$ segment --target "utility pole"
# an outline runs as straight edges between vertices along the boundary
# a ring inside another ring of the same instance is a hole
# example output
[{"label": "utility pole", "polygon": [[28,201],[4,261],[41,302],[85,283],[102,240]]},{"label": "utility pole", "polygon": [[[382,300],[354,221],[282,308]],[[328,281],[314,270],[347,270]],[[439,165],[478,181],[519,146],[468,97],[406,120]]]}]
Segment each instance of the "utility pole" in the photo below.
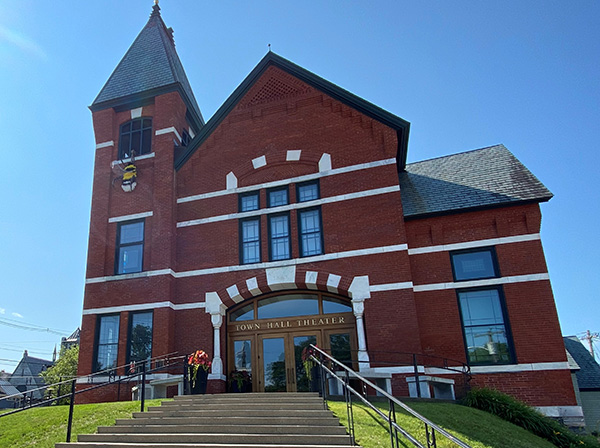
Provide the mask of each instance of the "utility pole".
[{"label": "utility pole", "polygon": [[584,340],[588,342],[589,348],[589,350],[595,361],[595,357],[593,341],[599,338],[599,334],[597,333],[591,333],[590,330],[587,330],[585,336],[580,337],[580,340]]}]

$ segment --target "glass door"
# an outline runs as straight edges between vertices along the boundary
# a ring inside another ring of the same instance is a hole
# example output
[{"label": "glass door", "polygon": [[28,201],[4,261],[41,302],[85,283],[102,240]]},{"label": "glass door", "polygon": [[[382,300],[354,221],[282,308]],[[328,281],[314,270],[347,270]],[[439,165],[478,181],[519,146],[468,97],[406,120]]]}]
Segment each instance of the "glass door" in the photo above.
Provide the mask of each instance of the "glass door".
[{"label": "glass door", "polygon": [[293,341],[294,358],[295,388],[296,392],[306,392],[310,391],[310,381],[311,377],[310,366],[302,361],[302,352],[312,344],[317,345],[317,335],[292,335]]}]

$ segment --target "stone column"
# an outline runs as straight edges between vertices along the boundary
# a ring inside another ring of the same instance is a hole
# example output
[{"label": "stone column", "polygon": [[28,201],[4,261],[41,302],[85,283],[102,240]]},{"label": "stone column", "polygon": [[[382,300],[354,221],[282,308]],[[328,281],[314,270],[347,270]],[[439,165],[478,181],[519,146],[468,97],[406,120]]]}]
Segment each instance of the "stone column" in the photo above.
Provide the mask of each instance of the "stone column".
[{"label": "stone column", "polygon": [[211,372],[208,376],[209,380],[213,379],[226,381],[226,377],[223,373],[223,364],[221,356],[220,337],[220,330],[226,310],[225,306],[216,292],[208,292],[205,297],[205,312],[211,315],[211,322],[213,326],[214,338],[213,356]]},{"label": "stone column", "polygon": [[370,297],[370,286],[368,276],[356,276],[353,280],[349,288],[349,294],[352,298],[353,312],[356,320],[356,324],[358,345],[358,349],[359,371],[369,370],[370,368],[369,356],[367,351],[366,340],[363,317],[364,313],[364,301]]}]

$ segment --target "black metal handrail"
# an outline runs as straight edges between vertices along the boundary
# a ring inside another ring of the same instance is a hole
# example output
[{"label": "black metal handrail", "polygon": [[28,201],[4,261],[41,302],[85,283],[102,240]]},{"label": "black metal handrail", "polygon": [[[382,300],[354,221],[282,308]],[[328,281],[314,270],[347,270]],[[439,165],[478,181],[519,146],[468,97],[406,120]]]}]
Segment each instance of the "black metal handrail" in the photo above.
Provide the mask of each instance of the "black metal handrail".
[{"label": "black metal handrail", "polygon": [[[320,393],[323,397],[325,407],[327,400],[327,378],[333,379],[339,382],[342,386],[347,409],[350,441],[352,445],[356,445],[353,411],[353,395],[388,423],[392,448],[399,448],[399,433],[415,446],[421,448],[437,448],[436,434],[438,434],[462,448],[471,448],[470,446],[429,420],[376,385],[311,343],[312,352],[311,359],[316,363],[320,370]],[[426,445],[422,444],[419,440],[399,425],[396,420],[396,406],[401,408],[424,424],[426,436]],[[364,389],[368,386],[387,399],[389,407],[388,415],[372,404],[366,397],[366,393],[360,393],[350,385],[351,378],[360,381]],[[344,372],[341,378],[333,369]],[[417,390],[419,389],[417,382]]]},{"label": "black metal handrail", "polygon": [[[32,394],[37,391],[47,391],[57,387],[59,392],[64,385],[71,384],[71,392],[61,395],[57,391],[57,396],[51,397],[4,413],[0,414],[0,418],[9,415],[37,407],[58,403],[60,399],[70,398],[66,442],[70,442],[72,429],[75,396],[93,390],[118,384],[120,393],[120,384],[138,378],[141,384],[140,399],[141,412],[144,412],[145,404],[145,386],[147,375],[165,370],[173,370],[177,367],[183,366],[183,378],[185,391],[187,360],[187,356],[175,356],[177,352],[112,368],[67,380],[33,389],[26,392]],[[76,391],[76,384],[93,383],[94,378],[108,376],[108,380]],[[2,397],[0,401],[23,397],[24,393]],[[131,372],[117,377],[116,372],[120,371]]]}]

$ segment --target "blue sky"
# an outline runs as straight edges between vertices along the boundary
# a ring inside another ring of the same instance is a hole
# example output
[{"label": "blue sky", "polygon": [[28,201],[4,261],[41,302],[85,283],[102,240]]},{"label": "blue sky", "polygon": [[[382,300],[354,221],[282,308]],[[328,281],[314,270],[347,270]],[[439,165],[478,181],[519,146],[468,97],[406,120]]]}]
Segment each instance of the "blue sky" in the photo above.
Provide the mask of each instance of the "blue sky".
[{"label": "blue sky", "polygon": [[[542,237],[563,334],[600,331],[598,256],[600,251],[598,182],[600,118],[600,3],[594,0],[571,2],[545,1],[464,2],[346,1],[225,1],[161,0],[163,20],[175,30],[175,44],[205,119],[209,118],[266,53],[269,42],[276,53],[410,122],[409,162],[504,143],[556,196],[543,206]],[[25,348],[32,355],[49,358],[55,343],[80,325],[84,282],[94,157],[94,139],[89,106],[149,17],[152,0],[86,2],[71,0],[53,2],[0,0],[0,309],[0,369],[12,371]]]}]

